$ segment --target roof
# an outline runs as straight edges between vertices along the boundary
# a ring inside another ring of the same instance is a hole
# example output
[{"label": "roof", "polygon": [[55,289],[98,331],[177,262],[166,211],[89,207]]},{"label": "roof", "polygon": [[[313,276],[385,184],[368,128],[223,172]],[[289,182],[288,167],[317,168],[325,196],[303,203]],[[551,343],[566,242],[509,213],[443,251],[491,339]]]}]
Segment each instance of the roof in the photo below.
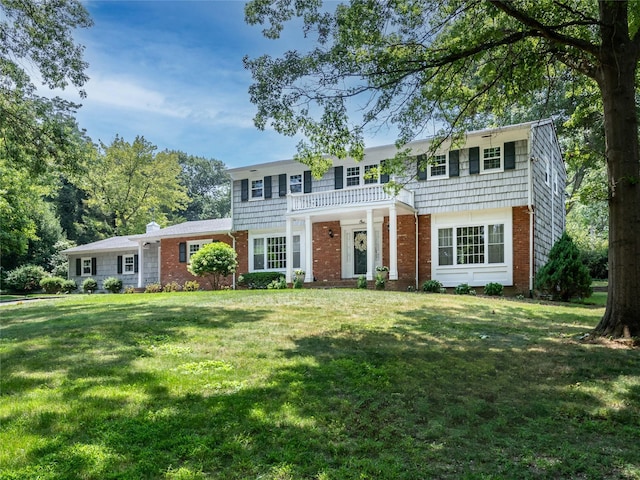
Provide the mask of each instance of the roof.
[{"label": "roof", "polygon": [[225,218],[221,219],[214,219],[195,221],[191,221],[171,226],[139,235],[128,237],[137,240],[184,236],[209,234],[218,233],[227,233],[231,231],[232,226],[232,222],[231,218]]},{"label": "roof", "polygon": [[91,243],[70,248],[62,251],[64,254],[87,253],[102,251],[129,250],[134,250],[138,248],[138,243],[125,236],[117,236]]}]

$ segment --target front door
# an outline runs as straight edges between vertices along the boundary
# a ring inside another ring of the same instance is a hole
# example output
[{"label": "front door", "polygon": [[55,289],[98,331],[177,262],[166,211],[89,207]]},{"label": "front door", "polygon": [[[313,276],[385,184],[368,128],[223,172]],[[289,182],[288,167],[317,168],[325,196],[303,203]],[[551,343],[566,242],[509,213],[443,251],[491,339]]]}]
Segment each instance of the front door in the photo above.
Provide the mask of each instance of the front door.
[{"label": "front door", "polygon": [[364,231],[354,231],[353,234],[353,261],[354,275],[365,275],[367,272],[367,233],[365,229]]}]

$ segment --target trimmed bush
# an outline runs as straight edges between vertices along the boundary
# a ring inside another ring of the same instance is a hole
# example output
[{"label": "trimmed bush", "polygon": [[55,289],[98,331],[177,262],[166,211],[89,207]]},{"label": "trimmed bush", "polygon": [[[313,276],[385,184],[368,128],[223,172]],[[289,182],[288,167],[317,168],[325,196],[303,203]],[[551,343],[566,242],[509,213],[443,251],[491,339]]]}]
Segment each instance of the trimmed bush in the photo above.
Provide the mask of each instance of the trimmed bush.
[{"label": "trimmed bush", "polygon": [[186,281],[183,286],[183,290],[188,292],[197,291],[200,289],[200,284],[196,281]]},{"label": "trimmed bush", "polygon": [[180,291],[182,287],[175,281],[170,282],[164,285],[163,290],[165,292],[175,292]]},{"label": "trimmed bush", "polygon": [[18,292],[27,293],[33,292],[41,289],[40,283],[42,279],[48,276],[48,273],[40,266],[27,264],[16,268],[8,273],[5,281],[8,287]]},{"label": "trimmed bush", "polygon": [[135,287],[131,286],[127,286],[124,290],[124,293],[127,294],[131,294],[135,293]]},{"label": "trimmed bush", "polygon": [[267,289],[268,285],[274,281],[276,281],[283,276],[283,272],[255,272],[253,273],[246,273],[239,276],[238,281],[238,285],[245,286],[250,289]]},{"label": "trimmed bush", "polygon": [[504,288],[502,284],[498,283],[490,282],[485,285],[484,290],[484,294],[490,296],[502,296]]},{"label": "trimmed bush", "polygon": [[64,278],[55,276],[45,277],[40,281],[40,285],[44,290],[47,294],[59,294],[62,290],[63,284],[66,280]]},{"label": "trimmed bush", "polygon": [[109,277],[103,281],[103,289],[108,291],[111,293],[119,293],[123,287],[123,283],[121,279],[114,277]]},{"label": "trimmed bush", "polygon": [[78,286],[74,280],[64,280],[63,284],[62,285],[61,292],[68,294],[73,292],[73,291],[77,290]]},{"label": "trimmed bush", "polygon": [[549,254],[549,261],[539,270],[536,280],[536,288],[544,294],[550,295],[555,300],[568,301],[575,296],[585,298],[590,296],[592,292],[591,285],[592,280],[587,267],[583,264],[579,250],[569,235],[565,231],[560,239],[553,246]]},{"label": "trimmed bush", "polygon": [[428,280],[423,283],[422,288],[423,291],[426,292],[436,293],[440,293],[443,287],[442,283],[437,280]]},{"label": "trimmed bush", "polygon": [[459,284],[459,285],[455,287],[454,292],[455,294],[460,295],[475,295],[476,293],[468,284],[464,283],[465,284]]},{"label": "trimmed bush", "polygon": [[161,293],[163,290],[162,285],[159,283],[150,283],[152,284],[147,284],[145,288],[145,293]]},{"label": "trimmed bush", "polygon": [[366,278],[364,275],[360,275],[357,280],[357,288],[360,289],[367,289],[368,286]]},{"label": "trimmed bush", "polygon": [[92,278],[88,278],[83,281],[82,288],[85,293],[92,293],[96,291],[98,287],[97,281]]},{"label": "trimmed bush", "polygon": [[197,276],[210,277],[212,288],[217,291],[220,287],[220,279],[229,275],[235,272],[238,264],[236,251],[229,245],[223,242],[215,242],[203,246],[196,253],[191,256],[191,262],[188,268],[189,272]]}]

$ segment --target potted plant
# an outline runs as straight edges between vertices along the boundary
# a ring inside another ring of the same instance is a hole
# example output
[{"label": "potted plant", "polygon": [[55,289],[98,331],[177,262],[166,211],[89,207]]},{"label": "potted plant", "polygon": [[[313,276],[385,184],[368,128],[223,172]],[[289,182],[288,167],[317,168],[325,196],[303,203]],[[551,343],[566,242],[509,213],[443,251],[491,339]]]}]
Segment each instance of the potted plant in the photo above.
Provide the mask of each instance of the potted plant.
[{"label": "potted plant", "polygon": [[377,275],[379,275],[386,280],[388,276],[389,268],[386,266],[376,266],[375,269],[377,273]]}]

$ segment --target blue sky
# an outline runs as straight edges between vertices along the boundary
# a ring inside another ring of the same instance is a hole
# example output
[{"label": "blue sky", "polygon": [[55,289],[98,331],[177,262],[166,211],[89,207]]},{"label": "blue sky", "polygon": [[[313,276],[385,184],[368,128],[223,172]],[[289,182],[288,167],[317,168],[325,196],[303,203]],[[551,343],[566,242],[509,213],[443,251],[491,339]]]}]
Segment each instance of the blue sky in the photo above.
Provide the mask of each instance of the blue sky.
[{"label": "blue sky", "polygon": [[76,39],[86,47],[85,58],[90,64],[87,72],[90,78],[85,87],[87,98],[80,101],[72,90],[65,92],[63,96],[83,103],[77,114],[78,123],[95,142],[111,143],[117,133],[130,143],[139,134],[161,149],[175,149],[194,155],[221,160],[230,168],[293,157],[298,139],[281,136],[272,130],[260,131],[253,125],[254,106],[249,101],[248,89],[252,78],[242,64],[243,55],[255,57],[264,53],[276,54],[301,43],[302,33],[290,29],[283,40],[275,42],[264,38],[259,28],[244,23],[244,2],[231,0],[187,1],[135,1],[91,0],[84,3],[94,21],[93,27],[75,32]]}]

